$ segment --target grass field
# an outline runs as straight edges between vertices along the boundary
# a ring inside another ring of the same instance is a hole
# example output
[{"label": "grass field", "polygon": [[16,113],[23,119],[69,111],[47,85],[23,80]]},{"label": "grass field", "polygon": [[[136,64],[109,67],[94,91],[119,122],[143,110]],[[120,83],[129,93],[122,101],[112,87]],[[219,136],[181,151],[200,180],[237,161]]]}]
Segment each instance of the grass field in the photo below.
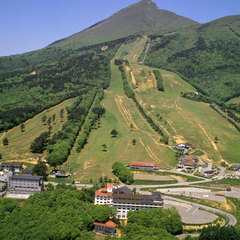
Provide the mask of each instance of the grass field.
[{"label": "grass field", "polygon": [[[126,97],[123,91],[121,76],[119,69],[112,62],[111,66],[112,70],[112,75],[110,87],[105,92],[105,96],[102,105],[106,108],[106,113],[101,119],[101,127],[91,133],[87,143],[79,155],[76,151],[74,147],[67,163],[69,162],[72,170],[75,174],[75,180],[84,182],[90,179],[96,179],[102,176],[107,176],[111,178],[116,178],[112,173],[112,164],[116,161],[120,161],[126,163],[133,161],[157,162],[166,167],[174,165],[177,163],[174,152],[170,147],[160,143],[160,136],[156,134],[142,116],[132,100]],[[118,52],[116,57],[120,56],[123,52],[128,52],[129,45],[123,45]],[[118,130],[118,135],[116,138],[112,138],[110,132],[114,129]],[[103,151],[103,144],[107,144],[107,151]],[[131,144],[133,139],[136,139],[136,145]]]},{"label": "grass field", "polygon": [[[34,154],[30,152],[30,146],[33,141],[37,137],[43,132],[48,130],[48,126],[42,124],[42,118],[46,113],[47,119],[54,114],[56,114],[55,124],[51,124],[52,126],[52,134],[60,130],[66,119],[66,110],[64,110],[64,115],[63,122],[61,122],[60,117],[60,112],[62,108],[64,109],[72,104],[76,99],[70,99],[65,101],[60,104],[46,110],[37,115],[31,119],[27,120],[24,124],[25,124],[25,131],[21,132],[20,126],[15,127],[7,132],[1,133],[0,137],[1,139],[0,145],[1,149],[2,159],[4,161],[29,161],[29,159],[39,155],[38,154]],[[9,141],[9,146],[3,146],[2,139],[6,137],[7,137]],[[45,153],[42,155],[44,156],[47,154]]]},{"label": "grass field", "polygon": [[235,97],[237,98],[234,98],[228,101],[227,103],[233,103],[236,104],[234,103],[240,104],[240,97]]},{"label": "grass field", "polygon": [[172,172],[164,171],[155,171],[143,170],[139,170],[133,171],[135,170],[131,171],[136,174],[137,173],[145,173],[152,174],[153,176],[157,175],[164,176],[168,176],[181,179],[182,181],[187,182],[194,182],[203,180],[202,178],[198,178],[198,177],[191,176],[184,174]]},{"label": "grass field", "polygon": [[[229,163],[239,161],[240,147],[240,135],[234,127],[206,104],[189,100],[181,97],[181,92],[196,91],[194,88],[174,73],[160,69],[163,78],[165,93],[157,90],[156,80],[151,68],[137,63],[138,59],[148,38],[144,37],[131,43],[122,45],[116,54],[115,58],[123,58],[128,59],[130,66],[125,67],[130,85],[134,90],[137,99],[146,112],[170,138],[170,143],[189,141],[199,153],[202,161],[211,160],[218,162],[225,161]],[[175,153],[170,145],[166,145],[160,142],[160,136],[155,132],[143,117],[132,100],[126,97],[123,90],[121,74],[113,59],[111,63],[111,70],[112,74],[110,86],[105,92],[105,96],[102,104],[106,111],[105,115],[101,118],[99,127],[91,132],[87,143],[81,152],[77,154],[75,144],[67,161],[62,168],[70,168],[71,173],[74,173],[74,181],[88,182],[92,179],[97,179],[102,176],[107,176],[113,179],[117,178],[112,173],[112,164],[116,161],[127,163],[134,161],[159,163],[162,168],[176,167],[177,161]],[[0,133],[1,143],[1,152],[4,161],[11,160],[29,161],[34,155],[28,150],[32,141],[48,128],[41,123],[44,113],[49,117],[56,113],[57,118],[52,130],[53,134],[61,128],[64,122],[60,121],[59,116],[60,110],[72,104],[75,99],[70,99],[37,115],[32,119],[25,122],[25,132],[21,132],[20,126],[14,128],[5,133]],[[198,178],[170,173],[162,173],[184,178],[188,181],[196,181]],[[9,140],[9,146],[3,147],[2,140],[6,136]],[[117,138],[112,138],[110,133],[115,128],[118,133]],[[218,144],[214,142],[216,136],[219,140]],[[136,145],[132,144],[133,139],[137,140]],[[108,147],[103,151],[103,143]],[[64,120],[67,118],[65,113]]]},{"label": "grass field", "polygon": [[134,180],[133,186],[134,185],[160,185],[169,184],[173,184],[179,182],[176,180]]},{"label": "grass field", "polygon": [[[137,96],[138,100],[147,112],[172,139],[178,143],[187,141],[193,144],[197,149],[201,149],[205,154],[200,157],[204,160],[209,159],[218,162],[224,160],[228,162],[238,162],[240,151],[240,134],[227,120],[223,118],[206,104],[204,103],[192,101],[181,97],[181,92],[196,91],[193,87],[183,80],[176,74],[164,70],[160,70],[163,77],[165,92],[159,92],[156,87],[156,81],[152,72],[153,69],[148,67],[137,64],[136,61],[138,54],[143,48],[143,40],[139,40],[138,42],[132,43],[131,50],[126,58],[130,61],[130,67],[126,67],[127,74]],[[219,143],[214,142],[215,137],[219,137]]]}]

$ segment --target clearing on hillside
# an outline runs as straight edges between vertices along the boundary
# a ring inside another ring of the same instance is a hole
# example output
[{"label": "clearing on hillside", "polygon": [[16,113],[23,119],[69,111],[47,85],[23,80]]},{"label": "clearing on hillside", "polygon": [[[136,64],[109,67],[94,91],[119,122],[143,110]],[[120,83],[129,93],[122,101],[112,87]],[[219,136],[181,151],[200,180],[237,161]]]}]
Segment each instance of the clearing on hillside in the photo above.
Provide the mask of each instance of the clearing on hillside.
[{"label": "clearing on hillside", "polygon": [[[134,81],[136,82],[137,88],[132,84],[133,88],[138,100],[149,116],[151,116],[159,126],[167,132],[175,140],[179,139],[190,142],[197,148],[203,150],[206,154],[206,158],[211,160],[218,161],[236,162],[239,161],[240,147],[240,134],[227,120],[223,118],[205,103],[192,101],[181,97],[181,92],[196,92],[196,90],[189,84],[180,78],[177,74],[164,70],[160,70],[163,80],[165,91],[163,92],[158,91],[156,87],[156,82],[152,73],[153,69],[147,66],[140,65],[134,61],[133,55],[139,53],[141,47],[143,51],[142,40],[137,42],[135,42],[131,52],[126,58],[130,62],[130,66],[126,70],[131,69],[131,74],[127,74],[129,83],[133,82],[130,76],[134,75]],[[219,139],[218,143],[215,143],[215,136]],[[136,48],[136,53],[134,52]]]},{"label": "clearing on hillside", "polygon": [[[102,176],[107,176],[113,179],[115,177],[112,173],[112,164],[116,161],[120,161],[125,163],[129,163],[134,160],[135,161],[158,162],[163,167],[175,166],[177,162],[174,152],[171,147],[161,143],[159,134],[155,133],[150,126],[142,116],[132,99],[127,98],[123,91],[121,75],[118,66],[114,65],[114,60],[111,64],[112,71],[112,75],[110,87],[105,92],[105,96],[102,105],[106,111],[105,115],[101,119],[101,123],[99,128],[92,131],[88,140],[88,142],[80,153],[76,153],[75,146],[73,149],[66,164],[71,166],[71,171],[75,172],[75,180],[84,182],[91,178],[96,179]],[[129,45],[122,45],[117,54],[116,58],[124,52],[128,52]],[[117,130],[118,134],[116,138],[112,138],[110,134],[113,129]],[[133,144],[133,139],[136,139],[136,145]],[[103,148],[102,144],[106,144],[106,149]]]},{"label": "clearing on hillside", "polygon": [[[66,113],[66,108],[75,102],[75,98],[71,98],[57,105],[42,112],[31,119],[27,120],[24,124],[26,129],[22,132],[20,126],[15,127],[8,131],[3,133],[4,137],[7,137],[9,141],[9,146],[2,146],[2,139],[0,143],[3,161],[15,161],[24,160],[29,161],[29,158],[31,158],[39,154],[34,154],[30,152],[30,146],[33,141],[37,137],[43,132],[48,131],[48,125],[42,123],[42,119],[45,114],[46,116],[46,123],[51,116],[56,115],[55,121],[51,123],[52,128],[51,132],[53,134],[60,130],[66,119],[67,114]],[[64,117],[61,122],[60,113],[61,109],[64,109]],[[44,156],[47,154],[45,153],[42,155]]]}]

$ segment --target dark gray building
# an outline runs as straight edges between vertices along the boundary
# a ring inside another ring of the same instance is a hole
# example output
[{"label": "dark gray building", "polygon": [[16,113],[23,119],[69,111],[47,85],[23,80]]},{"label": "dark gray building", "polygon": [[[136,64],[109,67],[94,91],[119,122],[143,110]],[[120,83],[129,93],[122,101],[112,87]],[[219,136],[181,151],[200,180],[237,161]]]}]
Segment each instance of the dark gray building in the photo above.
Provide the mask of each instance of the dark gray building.
[{"label": "dark gray building", "polygon": [[41,176],[22,175],[14,175],[9,177],[8,188],[8,192],[12,194],[32,194],[43,191],[43,177]]},{"label": "dark gray building", "polygon": [[11,171],[20,172],[22,169],[22,163],[16,162],[2,162],[1,165],[3,171]]},{"label": "dark gray building", "polygon": [[104,234],[108,234],[115,235],[116,233],[116,224],[114,222],[110,221],[109,221],[104,224],[102,223],[94,222],[94,231],[100,233]]},{"label": "dark gray building", "polygon": [[136,194],[130,193],[132,194],[127,193],[113,194],[112,206],[116,208],[117,208],[117,217],[121,219],[127,219],[127,215],[130,210],[134,210],[133,211],[137,210],[146,209],[150,210],[155,208],[162,207],[164,202],[163,201],[163,194],[159,192],[152,192],[152,195],[142,195]]},{"label": "dark gray building", "polygon": [[231,168],[232,171],[236,171],[240,170],[240,164],[234,164],[236,165],[232,165]]}]

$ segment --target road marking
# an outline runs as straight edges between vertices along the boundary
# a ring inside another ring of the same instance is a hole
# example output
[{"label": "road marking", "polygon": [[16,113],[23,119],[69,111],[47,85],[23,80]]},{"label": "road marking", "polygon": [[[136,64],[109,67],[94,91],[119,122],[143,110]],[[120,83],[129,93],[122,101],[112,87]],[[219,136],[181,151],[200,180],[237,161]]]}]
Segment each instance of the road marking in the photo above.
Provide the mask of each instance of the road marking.
[{"label": "road marking", "polygon": [[187,212],[194,206],[190,206],[186,211]]},{"label": "road marking", "polygon": [[198,210],[198,206],[193,212],[193,214]]}]

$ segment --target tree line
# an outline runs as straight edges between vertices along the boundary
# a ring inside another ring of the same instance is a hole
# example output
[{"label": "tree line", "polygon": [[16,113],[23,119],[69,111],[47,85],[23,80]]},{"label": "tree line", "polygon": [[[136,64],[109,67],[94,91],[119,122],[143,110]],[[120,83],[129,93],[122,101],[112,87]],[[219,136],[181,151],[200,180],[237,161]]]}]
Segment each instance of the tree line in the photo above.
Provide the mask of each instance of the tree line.
[{"label": "tree line", "polygon": [[[143,240],[150,240],[154,239],[159,240],[165,239],[170,240],[175,240],[179,239],[173,235],[182,234],[183,224],[181,220],[181,217],[178,212],[175,208],[167,209],[160,208],[156,208],[151,210],[143,209],[139,211],[128,211],[128,222],[126,226],[122,230],[120,240],[136,240],[134,239]],[[115,237],[114,240],[119,239]]]},{"label": "tree line", "polygon": [[121,182],[128,184],[132,184],[134,182],[134,178],[133,174],[129,168],[125,167],[123,163],[119,162],[115,162],[112,166],[112,172],[118,177]]},{"label": "tree line", "polygon": [[157,86],[158,90],[164,92],[164,90],[163,79],[159,70],[153,70],[153,72],[155,76],[157,82]]},{"label": "tree line", "polygon": [[159,126],[152,120],[152,118],[147,115],[145,111],[141,106],[137,100],[133,91],[129,85],[127,79],[125,71],[123,65],[121,65],[120,64],[119,69],[121,73],[123,84],[124,93],[130,98],[132,98],[136,105],[142,115],[147,121],[153,129],[154,130],[162,136],[164,136],[165,135],[163,131],[164,130],[161,130]]},{"label": "tree line", "polygon": [[96,95],[97,91],[96,89],[93,89],[86,93],[81,102],[73,109],[72,108],[68,115],[68,119],[64,125],[63,124],[62,130],[55,134],[54,134],[47,147],[48,154],[47,159],[49,165],[55,167],[64,163],[67,159],[79,132],[91,107]]},{"label": "tree line", "polygon": [[89,115],[84,123],[82,128],[82,132],[80,133],[78,138],[77,147],[76,151],[79,152],[81,151],[86,143],[90,133],[94,125],[100,118],[105,112],[105,111],[104,107],[103,109],[100,103],[101,101],[104,97],[104,91],[103,89],[99,89],[99,90],[96,97],[91,111]]}]

